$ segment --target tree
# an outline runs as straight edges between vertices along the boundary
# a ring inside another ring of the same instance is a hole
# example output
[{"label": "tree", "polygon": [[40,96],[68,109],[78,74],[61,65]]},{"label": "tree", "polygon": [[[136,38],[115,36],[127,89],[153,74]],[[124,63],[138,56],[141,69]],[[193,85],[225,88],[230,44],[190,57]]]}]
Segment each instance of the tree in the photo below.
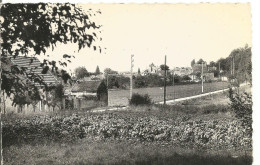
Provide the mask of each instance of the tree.
[{"label": "tree", "polygon": [[160,69],[163,70],[165,70],[165,68],[167,72],[169,70],[169,66],[162,64],[161,66],[160,64]]},{"label": "tree", "polygon": [[107,93],[108,95],[107,90],[107,86],[105,81],[102,81],[97,90],[97,96],[99,101],[100,99],[101,101],[102,97],[106,97],[107,99]]},{"label": "tree", "polygon": [[140,68],[138,68],[138,75],[142,74],[141,73]]},{"label": "tree", "polygon": [[212,61],[211,61],[209,65],[209,66],[214,67],[216,67],[216,62]]},{"label": "tree", "polygon": [[53,109],[54,112],[56,106],[57,107],[60,109],[62,108],[62,99],[64,95],[64,86],[61,84],[57,84],[56,86],[52,86],[47,89],[48,94],[46,99],[47,105],[52,107]]},{"label": "tree", "polygon": [[201,63],[205,64],[207,62],[202,59],[199,59],[199,61],[197,61],[197,64],[203,64]]},{"label": "tree", "polygon": [[195,74],[197,79],[201,79],[201,72],[198,72]]},{"label": "tree", "polygon": [[[33,74],[33,72],[25,72],[25,69],[15,65],[7,67],[2,67],[2,65],[8,66],[6,64],[11,55],[12,59],[20,55],[24,56],[31,55],[35,56],[46,53],[46,50],[50,48],[54,49],[58,43],[66,44],[69,42],[78,44],[78,50],[86,47],[97,50],[97,46],[93,46],[93,42],[98,39],[97,34],[88,30],[90,28],[97,29],[101,28],[89,19],[94,12],[90,11],[84,12],[78,5],[66,3],[64,4],[57,4],[39,3],[37,4],[5,4],[1,5],[1,17],[3,21],[1,23],[1,40],[2,38],[1,47],[1,69],[0,73],[3,80],[1,83],[1,90],[4,90],[9,97],[12,92],[14,95],[18,95],[29,89],[23,81],[25,77],[34,82],[44,83],[39,75]],[[72,56],[66,55],[62,55],[66,62],[58,61],[49,61],[45,59],[41,65],[45,73],[49,70],[57,72],[60,77],[64,79],[70,78],[66,71],[58,72],[56,62],[63,66],[66,66]],[[13,82],[9,86],[4,84],[9,82]],[[99,46],[98,48],[101,53],[101,49]],[[97,13],[101,13],[99,10]]]},{"label": "tree", "polygon": [[105,68],[104,71],[105,75],[110,74],[118,74],[118,72],[113,70],[109,68]]},{"label": "tree", "polygon": [[85,77],[88,77],[90,75],[86,68],[84,67],[77,67],[75,70],[75,75],[77,79],[81,79]]},{"label": "tree", "polygon": [[184,75],[182,78],[182,80],[187,81],[191,80],[191,79],[188,75]]},{"label": "tree", "polygon": [[193,67],[196,62],[195,63],[195,59],[194,58],[191,62],[191,67]]},{"label": "tree", "polygon": [[98,65],[96,68],[95,74],[98,75],[100,74],[100,70]]}]

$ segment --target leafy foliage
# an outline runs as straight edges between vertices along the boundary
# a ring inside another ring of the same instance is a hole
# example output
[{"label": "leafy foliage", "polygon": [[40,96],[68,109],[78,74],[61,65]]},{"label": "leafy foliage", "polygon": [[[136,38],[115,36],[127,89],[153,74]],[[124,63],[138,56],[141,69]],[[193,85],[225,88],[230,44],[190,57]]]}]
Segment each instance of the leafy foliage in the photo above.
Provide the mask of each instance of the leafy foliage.
[{"label": "leafy foliage", "polygon": [[[78,50],[86,47],[95,49],[96,51],[97,47],[93,45],[94,41],[100,39],[95,32],[91,32],[90,29],[99,29],[100,27],[90,20],[91,14],[95,13],[91,10],[84,12],[78,5],[66,3],[62,4],[59,3],[55,4],[42,3],[34,4],[10,4],[9,3],[1,5],[1,15],[4,20],[1,24],[1,64],[3,82],[1,85],[1,89],[5,91],[9,95],[12,93],[18,95],[28,89],[27,84],[28,83],[23,81],[27,79],[43,84],[44,83],[42,77],[33,73],[33,69],[29,71],[16,65],[12,65],[8,67],[8,57],[16,58],[19,55],[25,56],[30,55],[36,55],[45,54],[47,49],[51,48],[54,49],[58,43],[66,44],[69,42],[78,44]],[[64,70],[60,71],[58,70],[57,63],[62,66],[67,66],[67,63],[72,56],[68,55],[63,55],[63,59],[68,60],[65,62],[44,60],[41,66],[43,69],[43,74],[50,70],[60,77],[66,82],[70,77]],[[102,49],[98,46],[100,53]],[[97,13],[101,13],[99,10]]]},{"label": "leafy foliage", "polygon": [[202,59],[199,59],[197,62],[197,64],[205,64],[207,62]]},{"label": "leafy foliage", "polygon": [[118,74],[118,72],[113,70],[110,68],[106,68],[105,67],[104,72],[105,75],[110,74]]},{"label": "leafy foliage", "polygon": [[[220,74],[223,75],[228,76],[230,79],[235,78],[237,79],[239,83],[242,82],[247,81],[251,82],[252,80],[252,66],[251,55],[252,57],[251,47],[249,47],[246,45],[245,47],[234,49],[227,58],[221,58],[215,63],[220,63],[220,68],[223,72]],[[234,58],[235,67],[234,65],[235,72],[234,75],[231,75],[231,63],[233,59]]]},{"label": "leafy foliage", "polygon": [[100,70],[98,65],[96,68],[95,75],[99,75],[100,74]]},{"label": "leafy foliage", "polygon": [[169,66],[163,64],[161,65],[160,66],[161,70],[165,71],[163,70],[169,70]]},{"label": "leafy foliage", "polygon": [[231,87],[229,90],[229,98],[231,102],[231,104],[230,105],[237,118],[242,120],[244,124],[252,128],[252,96],[249,94],[245,92],[243,93],[234,92],[234,91]]},{"label": "leafy foliage", "polygon": [[67,116],[37,116],[29,119],[11,120],[10,123],[4,123],[2,137],[3,135],[3,147],[11,145],[28,143],[31,144],[44,142],[47,143],[55,141],[62,142],[72,142],[78,139],[87,138],[100,139],[104,140],[109,139],[128,141],[154,142],[156,143],[184,147],[182,148],[229,149],[250,149],[252,146],[252,140],[247,126],[241,124],[241,121],[237,120],[211,120],[207,121],[186,119],[188,118],[184,116],[175,118],[160,119],[155,116],[143,116],[131,114],[127,115],[126,114],[107,113],[103,114],[91,114],[79,116],[80,115],[75,114]]},{"label": "leafy foliage", "polygon": [[104,97],[104,94],[107,98],[107,93],[108,95],[107,90],[107,86],[105,82],[106,81],[102,81],[97,90],[97,96],[99,101],[103,95]]},{"label": "leafy foliage", "polygon": [[107,80],[108,82],[108,89],[129,89],[130,85],[130,78],[128,77],[126,77],[122,75],[109,75]]},{"label": "leafy foliage", "polygon": [[132,95],[132,97],[129,102],[130,105],[136,105],[134,106],[141,105],[147,105],[151,104],[151,100],[148,94],[142,95],[135,93]]},{"label": "leafy foliage", "polygon": [[84,67],[77,67],[75,70],[75,75],[77,79],[81,79],[85,77],[88,77],[90,75],[86,68]]},{"label": "leafy foliage", "polygon": [[44,101],[48,104],[46,105],[53,107],[53,111],[55,107],[59,107],[61,110],[62,106],[62,99],[64,95],[64,86],[61,84],[57,84],[56,86],[52,86],[47,89],[47,99],[46,97]]}]

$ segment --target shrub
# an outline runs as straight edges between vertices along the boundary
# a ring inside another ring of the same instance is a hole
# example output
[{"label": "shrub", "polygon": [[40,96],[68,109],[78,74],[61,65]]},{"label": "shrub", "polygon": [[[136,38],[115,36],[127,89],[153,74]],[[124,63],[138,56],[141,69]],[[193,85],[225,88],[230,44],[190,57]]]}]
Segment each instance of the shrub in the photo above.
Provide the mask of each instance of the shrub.
[{"label": "shrub", "polygon": [[133,94],[132,97],[129,102],[130,105],[140,105],[151,104],[151,100],[148,94],[143,95],[137,94]]},{"label": "shrub", "polygon": [[229,98],[231,102],[231,104],[230,105],[237,118],[242,120],[244,124],[245,124],[251,128],[252,128],[252,98],[251,94],[249,94],[245,92],[241,93],[235,92],[234,91],[231,87],[229,90]]}]

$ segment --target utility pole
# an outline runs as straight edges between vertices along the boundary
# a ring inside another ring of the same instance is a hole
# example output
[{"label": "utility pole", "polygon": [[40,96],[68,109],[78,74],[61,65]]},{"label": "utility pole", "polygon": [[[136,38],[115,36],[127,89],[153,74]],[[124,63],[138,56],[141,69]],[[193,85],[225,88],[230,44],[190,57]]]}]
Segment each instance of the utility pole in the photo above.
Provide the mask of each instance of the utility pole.
[{"label": "utility pole", "polygon": [[132,98],[133,86],[133,81],[132,76],[133,78],[133,74],[132,71],[133,73],[134,61],[134,56],[132,53],[131,58],[131,69],[130,82],[130,100]]},{"label": "utility pole", "polygon": [[166,103],[166,56],[165,54],[165,58],[164,71],[164,106]]},{"label": "utility pole", "polygon": [[109,82],[108,79],[109,74],[107,72],[107,106],[109,106],[109,95],[108,82]]},{"label": "utility pole", "polygon": [[235,77],[235,59],[234,61],[235,56],[233,56],[233,74]]},{"label": "utility pole", "polygon": [[233,62],[233,57],[231,57],[231,67],[230,72],[231,70],[231,75],[233,75],[233,66],[232,68],[233,63],[232,60]]},{"label": "utility pole", "polygon": [[174,68],[173,70],[173,74],[172,72],[173,76],[173,101],[175,99],[175,95],[174,84]]},{"label": "utility pole", "polygon": [[220,61],[219,64],[219,80],[221,80],[220,71]]},{"label": "utility pole", "polygon": [[204,83],[203,85],[203,78],[204,80],[203,75],[203,68],[204,62],[202,62],[202,70],[201,74],[202,84],[202,94],[204,91],[203,87]]}]

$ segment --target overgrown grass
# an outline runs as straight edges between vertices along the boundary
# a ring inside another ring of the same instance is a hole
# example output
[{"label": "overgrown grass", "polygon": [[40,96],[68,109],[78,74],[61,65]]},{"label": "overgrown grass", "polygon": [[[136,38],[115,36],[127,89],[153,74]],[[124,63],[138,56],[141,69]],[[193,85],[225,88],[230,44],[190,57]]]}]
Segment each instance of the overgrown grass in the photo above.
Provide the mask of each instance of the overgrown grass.
[{"label": "overgrown grass", "polygon": [[42,145],[30,146],[32,145],[13,146],[4,149],[4,164],[8,165],[11,164],[53,164],[57,165],[61,164],[88,165],[94,164],[119,165],[133,164],[138,165],[168,165],[172,164],[177,165],[217,165],[250,165],[252,162],[251,152],[245,152],[247,153],[221,151],[215,152],[210,152],[194,150],[190,150],[153,144],[148,145],[140,142],[139,143],[135,143],[119,141],[96,141],[88,139],[85,139],[73,144],[64,144],[54,143],[46,145]]}]

